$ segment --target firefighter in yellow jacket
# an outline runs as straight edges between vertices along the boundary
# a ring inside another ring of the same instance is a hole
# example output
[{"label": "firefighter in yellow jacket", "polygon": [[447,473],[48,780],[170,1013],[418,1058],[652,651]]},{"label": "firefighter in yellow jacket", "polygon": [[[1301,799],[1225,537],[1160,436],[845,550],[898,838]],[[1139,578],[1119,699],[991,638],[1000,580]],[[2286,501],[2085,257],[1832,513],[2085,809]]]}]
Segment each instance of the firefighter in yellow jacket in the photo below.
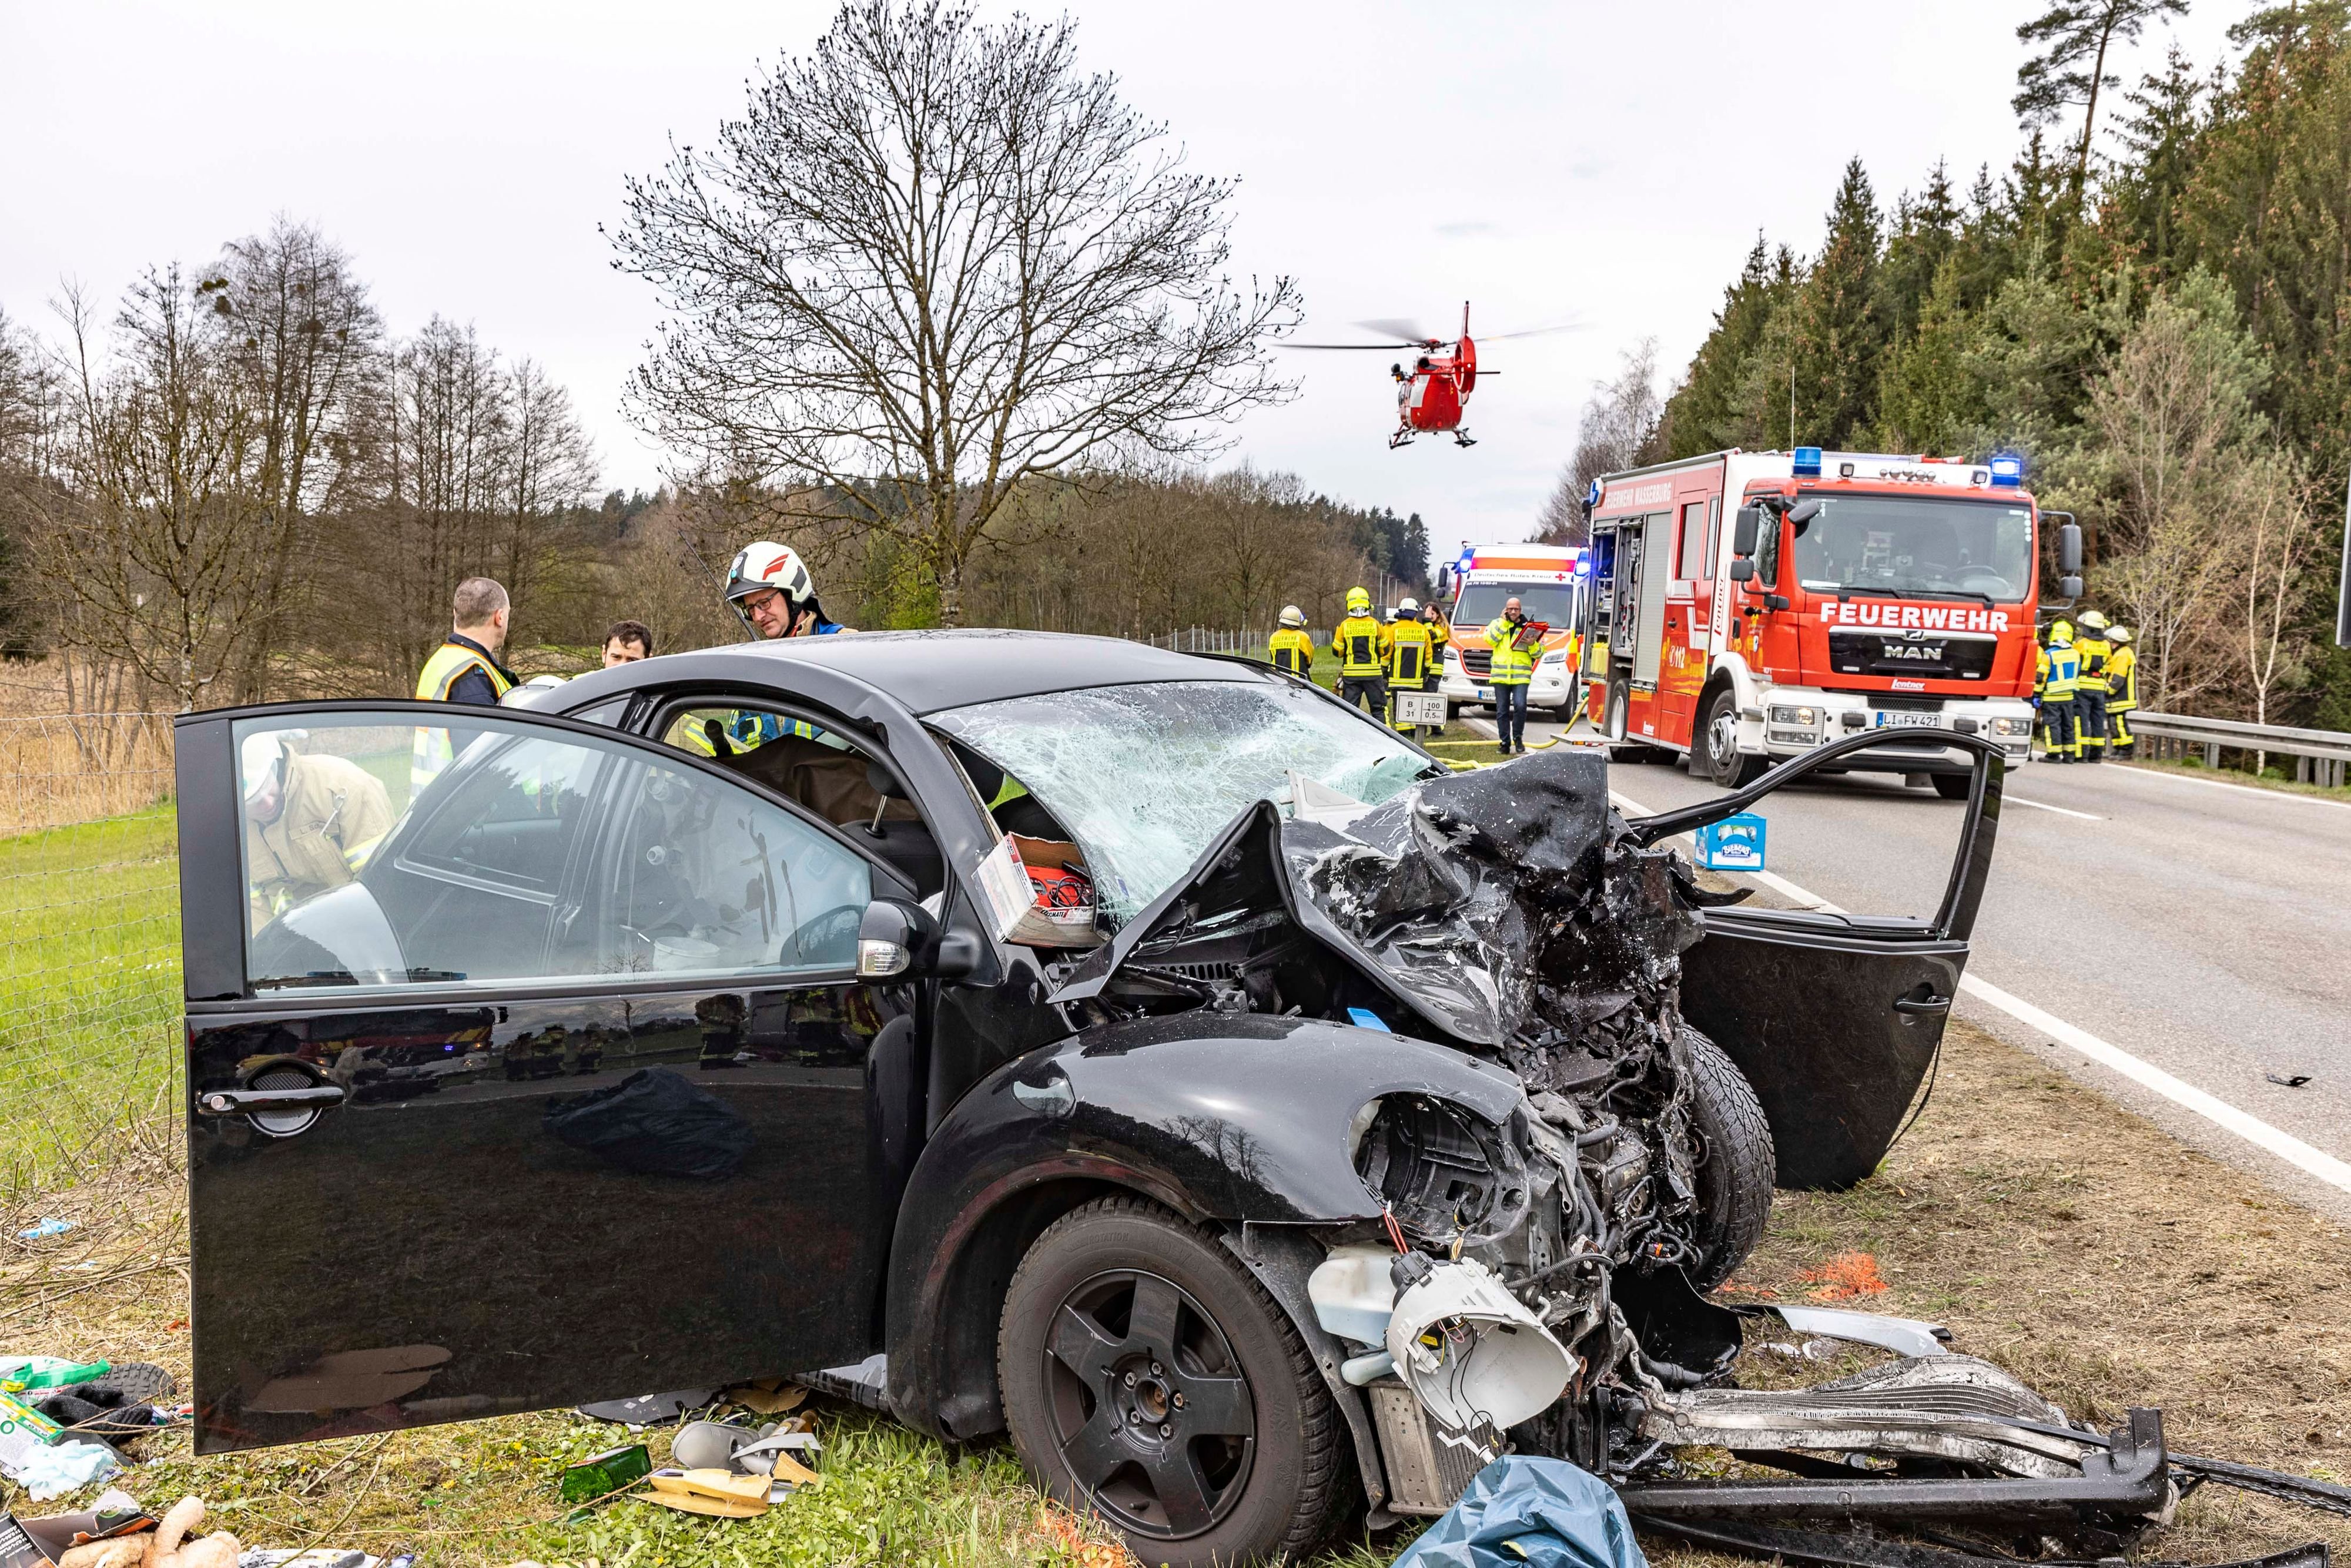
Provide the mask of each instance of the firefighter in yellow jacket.
[{"label": "firefighter in yellow jacket", "polygon": [[[1419,604],[1408,596],[1398,602],[1396,619],[1387,626],[1388,643],[1385,680],[1391,705],[1397,692],[1425,690],[1437,646],[1427,624],[1421,619]],[[1416,732],[1417,726],[1396,723],[1394,727],[1407,733]]]},{"label": "firefighter in yellow jacket", "polygon": [[2073,644],[2080,665],[2074,702],[2077,729],[2077,758],[2085,763],[2099,763],[2105,759],[2108,740],[2107,702],[2108,691],[2108,664],[2113,649],[2107,638],[2108,622],[2102,613],[2094,610],[2082,613]]},{"label": "firefighter in yellow jacket", "polygon": [[256,932],[289,906],[355,880],[376,844],[392,827],[393,817],[387,789],[378,779],[347,758],[292,751],[275,732],[248,736],[239,747],[250,924]]},{"label": "firefighter in yellow jacket", "polygon": [[1304,629],[1305,619],[1301,611],[1296,605],[1285,605],[1280,612],[1279,628],[1269,640],[1269,650],[1272,663],[1280,670],[1302,679],[1310,679],[1315,651],[1313,640]]},{"label": "firefighter in yellow jacket", "polygon": [[1384,674],[1391,629],[1374,617],[1369,591],[1360,586],[1350,590],[1346,597],[1347,616],[1333,632],[1332,650],[1339,664],[1340,695],[1350,706],[1360,706],[1374,717],[1384,719],[1387,706]]},{"label": "firefighter in yellow jacket", "polygon": [[2127,723],[2129,714],[2137,707],[2134,634],[2126,626],[2116,625],[2109,630],[2108,638],[2113,650],[2106,662],[2106,714],[2109,731],[2110,753],[2119,760],[2134,758],[2136,738]]}]

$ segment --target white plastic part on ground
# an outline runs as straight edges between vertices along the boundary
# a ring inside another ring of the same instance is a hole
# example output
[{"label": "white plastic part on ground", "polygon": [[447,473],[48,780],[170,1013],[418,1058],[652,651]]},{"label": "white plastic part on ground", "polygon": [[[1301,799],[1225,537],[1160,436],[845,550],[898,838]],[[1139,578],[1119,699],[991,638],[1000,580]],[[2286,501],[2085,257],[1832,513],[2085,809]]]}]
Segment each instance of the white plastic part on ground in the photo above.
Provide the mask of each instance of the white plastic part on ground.
[{"label": "white plastic part on ground", "polygon": [[1499,1430],[1531,1418],[1558,1400],[1573,1374],[1575,1359],[1491,1271],[1474,1260],[1438,1263],[1429,1277],[1405,1291],[1396,1301],[1384,1339],[1400,1377],[1439,1423],[1458,1431],[1483,1425]]}]

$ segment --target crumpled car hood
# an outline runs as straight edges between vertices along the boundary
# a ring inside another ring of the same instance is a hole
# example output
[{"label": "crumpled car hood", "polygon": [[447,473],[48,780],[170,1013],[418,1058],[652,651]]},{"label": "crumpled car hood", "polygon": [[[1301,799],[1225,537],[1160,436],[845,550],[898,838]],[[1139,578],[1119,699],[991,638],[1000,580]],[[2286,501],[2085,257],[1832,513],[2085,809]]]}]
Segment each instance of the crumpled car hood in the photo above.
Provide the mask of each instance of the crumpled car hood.
[{"label": "crumpled car hood", "polygon": [[1345,959],[1429,1030],[1470,1047],[1567,1045],[1677,984],[1679,955],[1703,935],[1696,910],[1721,899],[1698,891],[1679,857],[1635,844],[1625,821],[1608,806],[1605,762],[1596,755],[1553,751],[1419,784],[1350,818],[1322,810],[1311,821],[1285,820],[1272,802],[1258,802],[1235,819],[1180,880],[1086,960],[1051,998],[1065,1003],[1096,996],[1144,944],[1241,910],[1282,907],[1312,937]]}]

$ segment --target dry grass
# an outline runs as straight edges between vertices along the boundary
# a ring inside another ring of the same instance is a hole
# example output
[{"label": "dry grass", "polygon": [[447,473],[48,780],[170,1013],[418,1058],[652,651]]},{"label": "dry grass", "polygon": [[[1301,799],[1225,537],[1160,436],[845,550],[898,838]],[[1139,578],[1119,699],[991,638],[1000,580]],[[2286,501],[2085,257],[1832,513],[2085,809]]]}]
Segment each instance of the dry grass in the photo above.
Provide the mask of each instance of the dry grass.
[{"label": "dry grass", "polygon": [[[2176,1448],[2338,1479],[2351,1478],[2351,1341],[2344,1333],[2351,1264],[2342,1231],[1979,1031],[1955,1023],[1933,1103],[1877,1177],[1844,1195],[1781,1195],[1767,1242],[1736,1283],[1791,1299],[1868,1275],[1842,1255],[1869,1254],[1888,1288],[1855,1304],[1949,1323],[1959,1348],[2005,1364],[2079,1415],[2111,1423],[2132,1403],[2161,1404]],[[623,1439],[621,1431],[556,1412],[195,1460],[177,1432],[147,1440],[154,1460],[122,1479],[134,1495],[158,1501],[193,1491],[226,1506],[220,1521],[251,1545],[342,1544],[423,1550],[437,1565],[629,1561],[633,1568],[715,1560],[828,1568],[836,1563],[1075,1564],[1100,1540],[1047,1521],[1006,1448],[952,1451],[860,1412],[820,1407],[829,1484],[750,1522],[707,1522],[624,1501],[569,1523],[554,1490],[560,1466]],[[170,1148],[131,1142],[106,1176],[0,1214],[0,1334],[21,1351],[153,1361],[186,1374],[186,1215]],[[2351,1521],[2207,1489],[2151,1546],[2164,1558],[2241,1556],[2317,1537],[2351,1548]],[[1813,1381],[1839,1368],[1760,1352],[1782,1332],[1755,1333],[1749,1382]],[[28,1246],[14,1233],[47,1213],[78,1221],[67,1238]],[[1729,1561],[1656,1540],[1652,1561],[1684,1568]],[[1402,1547],[1394,1535],[1327,1560],[1369,1568]]]}]

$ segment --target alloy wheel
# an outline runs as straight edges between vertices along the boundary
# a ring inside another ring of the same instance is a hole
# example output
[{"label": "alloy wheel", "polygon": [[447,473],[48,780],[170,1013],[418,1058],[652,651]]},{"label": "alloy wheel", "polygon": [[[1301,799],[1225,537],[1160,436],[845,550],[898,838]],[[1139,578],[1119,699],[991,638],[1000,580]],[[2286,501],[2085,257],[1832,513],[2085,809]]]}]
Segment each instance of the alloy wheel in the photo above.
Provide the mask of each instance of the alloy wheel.
[{"label": "alloy wheel", "polygon": [[1141,1270],[1116,1269],[1090,1277],[1064,1296],[1045,1338],[1045,1370],[1051,1440],[1075,1484],[1099,1511],[1133,1534],[1168,1539],[1196,1536],[1224,1518],[1245,1490],[1256,1447],[1255,1398],[1225,1333],[1194,1297],[1167,1279]]}]

